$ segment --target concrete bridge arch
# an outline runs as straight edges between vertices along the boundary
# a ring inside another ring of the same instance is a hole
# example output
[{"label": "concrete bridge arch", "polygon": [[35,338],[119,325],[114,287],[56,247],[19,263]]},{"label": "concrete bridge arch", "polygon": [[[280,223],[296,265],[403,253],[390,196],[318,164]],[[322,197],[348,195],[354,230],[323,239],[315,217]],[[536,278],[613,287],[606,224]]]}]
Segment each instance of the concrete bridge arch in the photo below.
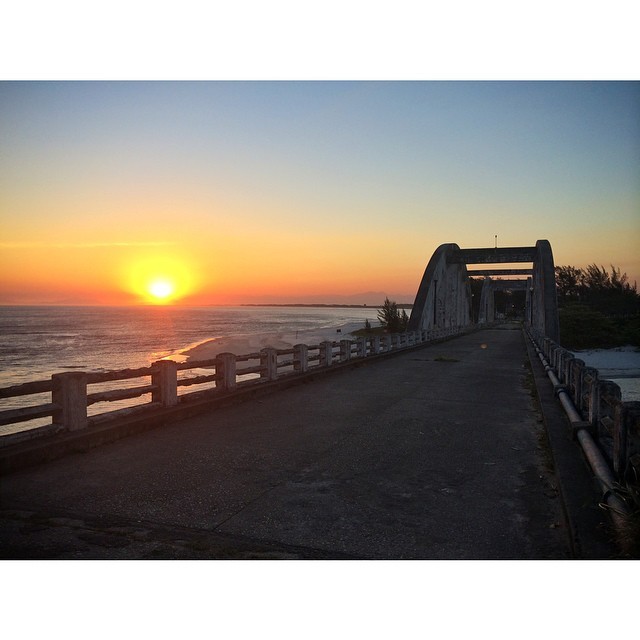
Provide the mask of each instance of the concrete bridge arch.
[{"label": "concrete bridge arch", "polygon": [[[555,279],[555,269],[551,246],[548,240],[538,240],[533,247],[513,247],[462,249],[455,243],[443,244],[436,249],[426,268],[415,299],[408,326],[409,331],[428,330],[436,328],[463,327],[472,324],[472,300],[469,276],[484,277],[480,303],[479,325],[495,321],[494,293],[500,288],[526,289],[526,322],[543,335],[559,343],[559,326]],[[494,264],[529,263],[530,267],[514,269],[501,269],[493,267],[477,270],[469,270],[467,265]],[[506,280],[493,278],[505,276],[510,279]]]}]

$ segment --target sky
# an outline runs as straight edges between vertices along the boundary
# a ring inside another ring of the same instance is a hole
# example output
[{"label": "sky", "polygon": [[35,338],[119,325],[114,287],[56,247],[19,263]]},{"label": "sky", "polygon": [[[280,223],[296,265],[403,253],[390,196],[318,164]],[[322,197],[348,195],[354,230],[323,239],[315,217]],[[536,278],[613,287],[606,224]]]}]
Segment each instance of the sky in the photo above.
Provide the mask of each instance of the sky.
[{"label": "sky", "polygon": [[157,302],[198,305],[278,302],[381,303],[385,297],[412,303],[429,258],[441,243],[455,242],[463,248],[502,246],[531,246],[539,239],[550,240],[556,265],[614,265],[640,283],[640,82],[312,81],[202,81],[198,82],[0,81],[0,304],[135,304]]}]

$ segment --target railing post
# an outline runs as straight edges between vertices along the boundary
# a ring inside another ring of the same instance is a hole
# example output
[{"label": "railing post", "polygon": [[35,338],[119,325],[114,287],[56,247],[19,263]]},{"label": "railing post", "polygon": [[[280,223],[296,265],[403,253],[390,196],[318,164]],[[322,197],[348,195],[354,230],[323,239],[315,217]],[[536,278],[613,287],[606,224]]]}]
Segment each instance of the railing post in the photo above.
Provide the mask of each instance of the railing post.
[{"label": "railing post", "polygon": [[294,370],[298,372],[308,372],[308,346],[305,344],[297,344],[293,346],[294,350]]},{"label": "railing post", "polygon": [[571,388],[572,388],[574,404],[575,404],[581,414],[583,413],[583,381],[585,364],[582,360],[575,358],[572,363]]},{"label": "railing post", "polygon": [[372,355],[376,355],[380,353],[380,337],[378,336],[374,336],[369,340],[371,340],[370,345],[371,343],[371,353]]},{"label": "railing post", "polygon": [[174,406],[178,404],[177,383],[177,363],[170,360],[161,360],[153,363],[152,366],[155,370],[151,377],[152,383],[156,388],[152,393],[152,402],[158,402],[164,407]]},{"label": "railing post", "polygon": [[637,478],[640,471],[640,402],[637,401],[623,402],[621,419],[622,423],[621,427],[624,431],[625,435],[625,462],[620,474],[621,480],[628,474]]},{"label": "railing post", "polygon": [[261,378],[271,381],[277,379],[277,350],[273,348],[265,348],[260,351],[260,357],[261,367],[263,367],[261,374]]},{"label": "railing post", "polygon": [[566,356],[566,351],[560,347],[557,351],[556,363],[555,367],[557,376],[560,382],[564,384],[565,383],[564,374],[564,360]]},{"label": "railing post", "polygon": [[594,435],[598,433],[599,426],[598,424],[600,409],[599,380],[599,373],[597,369],[590,367],[586,367],[584,373],[589,376],[588,407],[587,405],[588,417],[588,421],[590,422]]},{"label": "railing post", "polygon": [[331,366],[332,362],[333,354],[333,343],[329,341],[325,341],[320,344],[320,365],[326,367]]},{"label": "railing post", "polygon": [[234,389],[236,386],[236,355],[232,353],[220,353],[216,358],[216,374],[220,377],[216,382],[216,387],[220,388],[223,391],[228,391]]},{"label": "railing post", "polygon": [[350,360],[351,354],[351,340],[340,340],[340,362],[346,362]]},{"label": "railing post", "polygon": [[52,375],[52,402],[58,405],[59,409],[53,413],[53,422],[61,425],[69,431],[81,430],[87,426],[87,374],[83,372],[68,372]]},{"label": "railing post", "polygon": [[572,364],[575,359],[570,352],[566,352],[565,356],[563,360],[563,370],[564,368],[563,374],[564,384],[570,387],[571,383],[571,378]]},{"label": "railing post", "polygon": [[556,373],[558,378],[561,379],[561,362],[563,355],[564,350],[558,345],[554,345],[552,348],[553,357],[552,361],[552,365]]},{"label": "railing post", "polygon": [[618,385],[612,381],[606,380],[599,380],[597,390],[599,397],[598,424],[598,433],[599,437],[605,436],[611,437],[612,441],[614,437],[615,419],[615,414],[616,406],[621,402],[621,391]]},{"label": "railing post", "polygon": [[626,469],[627,455],[627,427],[626,423],[625,408],[621,401],[615,408],[614,417],[613,450],[613,470],[619,480],[623,480],[623,474]]},{"label": "railing post", "polygon": [[363,337],[359,337],[356,342],[357,346],[357,358],[363,358],[367,357],[367,338]]}]

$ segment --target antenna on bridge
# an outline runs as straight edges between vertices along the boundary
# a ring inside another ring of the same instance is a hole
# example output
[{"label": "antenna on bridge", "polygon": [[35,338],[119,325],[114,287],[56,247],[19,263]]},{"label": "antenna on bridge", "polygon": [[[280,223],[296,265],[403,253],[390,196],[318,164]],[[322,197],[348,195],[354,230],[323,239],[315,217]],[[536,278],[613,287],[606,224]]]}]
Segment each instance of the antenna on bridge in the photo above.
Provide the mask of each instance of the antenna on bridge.
[{"label": "antenna on bridge", "polygon": [[495,238],[495,247],[497,250],[497,239],[498,237],[496,233]]}]

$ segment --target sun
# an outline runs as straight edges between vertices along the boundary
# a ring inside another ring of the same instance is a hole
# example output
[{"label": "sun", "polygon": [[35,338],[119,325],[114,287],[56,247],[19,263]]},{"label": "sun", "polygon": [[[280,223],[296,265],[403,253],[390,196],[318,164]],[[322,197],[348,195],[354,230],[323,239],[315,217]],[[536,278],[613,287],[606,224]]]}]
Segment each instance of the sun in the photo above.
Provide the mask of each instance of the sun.
[{"label": "sun", "polygon": [[125,288],[136,296],[141,304],[170,305],[178,303],[191,294],[198,288],[197,270],[193,266],[188,257],[155,253],[150,253],[145,255],[140,255],[130,262],[123,262],[122,269],[122,279]]},{"label": "sun", "polygon": [[159,303],[168,301],[175,292],[175,285],[170,280],[162,278],[162,279],[159,278],[151,281],[148,285],[148,292],[151,297],[151,299]]}]

